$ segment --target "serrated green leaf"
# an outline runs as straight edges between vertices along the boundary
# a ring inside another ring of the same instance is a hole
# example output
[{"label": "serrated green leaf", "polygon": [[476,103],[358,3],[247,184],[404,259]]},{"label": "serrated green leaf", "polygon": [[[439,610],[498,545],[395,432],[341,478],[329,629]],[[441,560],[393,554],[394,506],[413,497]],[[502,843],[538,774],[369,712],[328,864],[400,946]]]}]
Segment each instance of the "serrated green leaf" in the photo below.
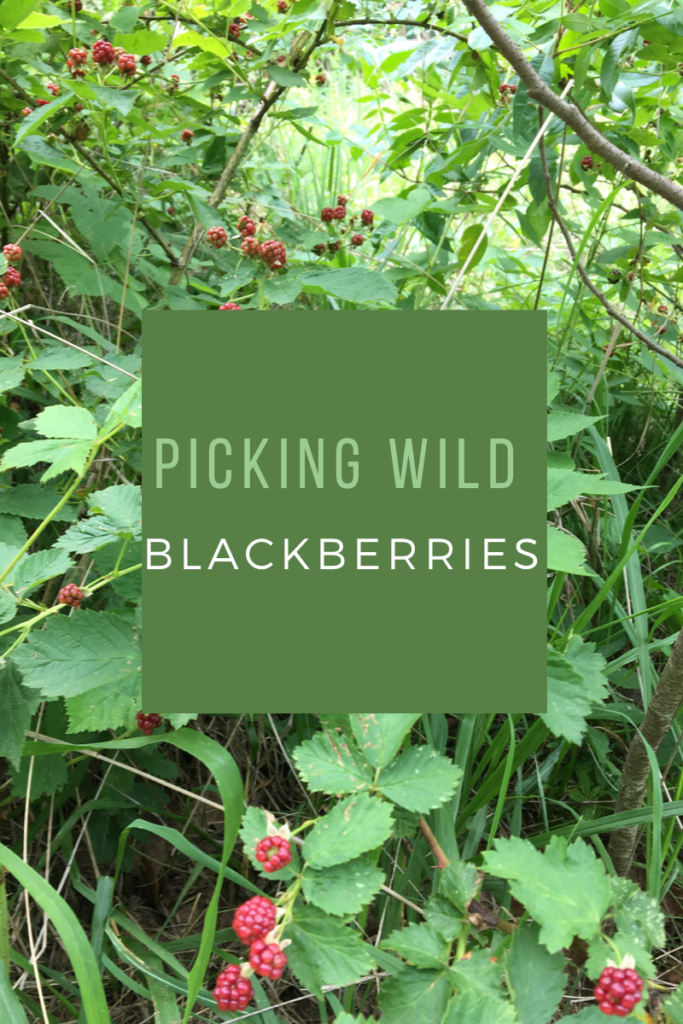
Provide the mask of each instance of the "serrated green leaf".
[{"label": "serrated green leaf", "polygon": [[302,76],[286,68],[274,65],[270,65],[267,69],[269,77],[277,84],[286,88],[307,86],[307,82]]},{"label": "serrated green leaf", "polygon": [[608,496],[614,494],[623,494],[638,489],[638,487],[604,479],[601,474],[589,474],[551,468],[549,466],[547,473],[547,510],[550,511],[563,505],[583,494],[590,495]]},{"label": "serrated green leaf", "polygon": [[48,440],[30,442],[17,445],[4,456],[0,468],[4,470],[32,466],[39,462],[46,462],[52,464],[42,475],[40,480],[44,482],[68,470],[73,470],[78,474],[82,473],[92,447],[91,442],[65,439],[46,439]]},{"label": "serrated green leaf", "polygon": [[317,870],[307,867],[303,881],[303,892],[307,901],[314,904],[327,913],[344,917],[354,916],[359,913],[363,906],[369,903],[384,881],[384,873],[378,868],[368,863],[362,857],[334,866]]},{"label": "serrated green leaf", "polygon": [[23,364],[23,356],[5,356],[0,363],[0,393],[11,391],[20,385],[23,379],[25,371]]},{"label": "serrated green leaf", "polygon": [[591,709],[591,698],[585,687],[582,675],[565,655],[552,650],[547,653],[547,711],[541,714],[542,719],[554,735],[563,737],[573,743],[580,743],[587,727],[586,718]]},{"label": "serrated green leaf", "polygon": [[390,764],[398,752],[408,732],[421,716],[421,714],[381,713],[373,714],[354,714],[349,715],[350,724],[362,754],[374,768],[383,768]]},{"label": "serrated green leaf", "polygon": [[477,887],[477,869],[473,864],[458,859],[452,861],[441,871],[441,883],[442,891],[461,915],[465,914],[469,903],[476,893]]},{"label": "serrated green leaf", "polygon": [[227,57],[230,51],[226,45],[219,40],[211,36],[203,36],[199,33],[193,30],[188,30],[174,37],[173,42],[173,47],[198,47],[204,51],[210,52],[220,57]]},{"label": "serrated green leaf", "polygon": [[129,53],[142,56],[163,50],[169,42],[169,36],[159,32],[146,29],[142,29],[130,34],[116,34],[113,45],[122,47]]},{"label": "serrated green leaf", "polygon": [[315,907],[297,905],[286,934],[293,942],[287,951],[289,966],[302,985],[314,994],[322,995],[322,985],[333,985],[344,986],[353,983],[372,969],[373,962],[369,952],[357,931]]},{"label": "serrated green leaf", "polygon": [[66,552],[53,548],[36,552],[21,559],[6,582],[12,584],[15,595],[20,598],[24,598],[36,587],[57,576],[64,574],[71,566],[71,560]]},{"label": "serrated green leaf", "polygon": [[442,970],[448,966],[450,950],[450,944],[429,922],[417,924],[413,923],[402,929],[396,930],[386,939],[380,943],[381,948],[396,951],[412,966],[437,970]]},{"label": "serrated green leaf", "polygon": [[547,569],[579,575],[591,575],[590,571],[584,564],[586,553],[584,546],[579,539],[564,532],[548,523],[547,528]]},{"label": "serrated green leaf", "polygon": [[28,640],[18,648],[13,657],[23,675],[25,686],[38,690],[47,697],[74,696],[105,684],[117,684],[122,688],[140,677],[140,643],[130,625],[120,617],[110,612],[95,612],[82,609],[71,615],[59,614],[48,619],[43,630],[32,632]]},{"label": "serrated green leaf", "polygon": [[17,769],[20,762],[26,730],[30,727],[31,718],[40,703],[40,697],[23,686],[21,675],[12,661],[7,660],[0,669],[0,751]]},{"label": "serrated green leaf", "polygon": [[448,1005],[442,1024],[502,1024],[511,1024],[519,1019],[510,1003],[503,1003],[492,995],[481,990],[468,989],[453,996]]},{"label": "serrated green leaf", "polygon": [[72,96],[70,92],[66,92],[61,96],[53,99],[47,104],[36,107],[31,114],[23,118],[15,137],[15,144],[19,144],[28,136],[32,135],[40,126],[44,122],[72,100]]},{"label": "serrated green leaf", "polygon": [[325,792],[332,795],[342,795],[367,789],[373,779],[373,774],[368,766],[349,745],[344,738],[323,733],[316,733],[311,739],[307,740],[294,750],[294,757],[299,774],[313,792]]},{"label": "serrated green leaf", "polygon": [[502,987],[502,966],[498,960],[492,960],[489,949],[474,949],[469,957],[454,961],[449,971],[455,988],[462,992],[469,990],[481,990],[500,1001],[504,999],[506,994]]},{"label": "serrated green leaf", "polygon": [[35,428],[42,435],[49,438],[58,438],[80,440],[94,440],[98,430],[96,421],[90,412],[84,408],[58,405],[54,405],[47,408],[35,417]]},{"label": "serrated green leaf", "polygon": [[17,607],[15,598],[10,592],[0,589],[0,625],[8,622],[16,616],[17,612]]},{"label": "serrated green leaf", "polygon": [[66,699],[66,708],[69,718],[68,733],[95,732],[117,728],[133,729],[136,725],[136,713],[142,708],[141,685],[140,673],[128,675],[122,682],[116,679]]},{"label": "serrated green leaf", "polygon": [[593,417],[561,410],[549,412],[547,420],[547,442],[553,442],[577,434],[604,417]]},{"label": "serrated green leaf", "polygon": [[398,295],[396,287],[390,279],[380,272],[360,267],[351,267],[312,271],[302,275],[301,280],[307,286],[319,287],[328,293],[342,299],[356,303],[385,302],[394,303]]},{"label": "serrated green leaf", "polygon": [[47,370],[60,369],[66,370],[79,369],[92,365],[94,359],[85,353],[65,346],[50,346],[43,351],[34,361],[30,363],[28,368],[32,371],[39,369]]},{"label": "serrated green leaf", "polygon": [[[387,979],[383,982],[380,994],[381,1024],[425,1024],[433,1022],[442,1022],[450,992],[450,985],[443,973],[406,967],[403,971]],[[460,1018],[456,1024],[461,1024],[467,1018]]]},{"label": "serrated green leaf", "polygon": [[[666,1012],[670,1018],[671,1024],[683,1024],[683,985],[680,985],[677,989],[670,994],[666,1000],[665,1005]],[[593,1024],[593,1022],[586,1022],[586,1024]]]},{"label": "serrated green leaf", "polygon": [[314,868],[327,867],[354,859],[366,852],[381,846],[391,834],[392,820],[391,810],[388,804],[365,793],[348,798],[334,807],[307,835],[303,848],[304,859]]},{"label": "serrated green leaf", "polygon": [[449,759],[428,746],[416,746],[408,749],[395,761],[381,772],[378,787],[384,796],[403,807],[416,812],[425,813],[435,808],[451,797],[462,776],[462,771]]},{"label": "serrated green leaf", "polygon": [[455,912],[452,902],[443,895],[433,893],[424,908],[425,919],[445,937],[448,941],[452,942],[460,931],[462,927],[462,915]]},{"label": "serrated green leaf", "polygon": [[[476,267],[483,257],[486,251],[488,244],[488,239],[485,233],[484,225],[480,224],[472,224],[465,229],[461,238],[458,253],[458,263],[461,268],[464,267],[472,252],[476,248],[474,254],[467,265],[467,273]],[[481,242],[478,240],[483,237]]]},{"label": "serrated green leaf", "polygon": [[539,925],[521,922],[514,934],[512,945],[506,959],[508,980],[512,998],[519,1020],[525,1024],[547,1024],[552,1020],[563,997],[567,979],[564,972],[565,960],[561,953],[550,953],[539,942]]},{"label": "serrated green leaf", "polygon": [[[42,520],[57,506],[61,497],[60,493],[53,487],[43,487],[36,484],[18,484],[12,488],[0,493],[0,514],[17,515],[31,519]],[[76,519],[78,514],[78,509],[73,506],[66,506],[53,516],[53,522],[70,522]]]},{"label": "serrated green leaf", "polygon": [[604,866],[588,844],[580,839],[570,844],[562,838],[553,836],[546,850],[542,853],[527,841],[515,837],[505,840],[495,840],[495,850],[484,853],[486,869],[492,874],[510,880],[510,890],[541,927],[540,939],[552,953],[569,946],[576,936],[589,941],[597,935],[603,918],[611,902],[611,890]]}]

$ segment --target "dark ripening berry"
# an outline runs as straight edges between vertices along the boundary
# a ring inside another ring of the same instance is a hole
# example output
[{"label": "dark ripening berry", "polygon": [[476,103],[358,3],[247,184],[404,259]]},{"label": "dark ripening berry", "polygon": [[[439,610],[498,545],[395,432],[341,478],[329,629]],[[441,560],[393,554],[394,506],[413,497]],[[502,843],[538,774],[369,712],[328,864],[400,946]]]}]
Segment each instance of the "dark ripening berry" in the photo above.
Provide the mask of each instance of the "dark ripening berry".
[{"label": "dark ripening berry", "polygon": [[508,83],[504,83],[499,86],[499,93],[504,96],[508,93],[514,95],[517,91],[517,85]]},{"label": "dark ripening berry", "polygon": [[228,27],[228,35],[229,39],[234,40],[239,40],[242,30],[241,25],[236,22],[231,22]]},{"label": "dark ripening berry", "polygon": [[285,13],[288,11],[289,7],[287,0],[278,0],[277,9],[279,13]]},{"label": "dark ripening berry", "polygon": [[181,133],[181,140],[185,142],[189,146],[194,136],[194,132],[188,129],[184,129]]},{"label": "dark ripening berry", "polygon": [[326,77],[323,73],[319,73],[315,78],[316,85],[320,87],[325,85],[327,81]]},{"label": "dark ripening berry", "polygon": [[602,1013],[619,1017],[625,1017],[629,1015],[637,1003],[642,999],[643,981],[634,970],[607,967],[603,971],[594,990],[594,994]]},{"label": "dark ripening berry", "polygon": [[261,248],[260,244],[256,238],[248,235],[244,237],[241,246],[242,253],[249,258],[253,259],[259,257]]},{"label": "dark ripening berry", "polygon": [[208,228],[206,235],[207,242],[213,247],[219,249],[227,244],[227,234],[225,230],[222,226]]},{"label": "dark ripening berry", "polygon": [[0,301],[7,299],[9,295],[9,291],[5,284],[0,284]]},{"label": "dark ripening berry", "polygon": [[174,216],[176,214],[176,210],[173,206],[169,206],[167,210],[167,211],[170,216]]},{"label": "dark ripening berry", "polygon": [[220,1012],[233,1012],[246,1009],[253,997],[253,989],[250,980],[241,976],[239,965],[230,964],[219,974],[213,994]]},{"label": "dark ripening berry", "polygon": [[9,267],[2,276],[2,283],[9,288],[17,288],[21,283],[21,275],[19,271],[13,267]]},{"label": "dark ripening berry", "polygon": [[220,306],[219,305],[219,310],[240,310],[241,312],[241,307],[237,304],[232,302],[228,302]]},{"label": "dark ripening berry", "polygon": [[69,6],[71,10],[77,13],[81,11],[83,7],[82,0],[70,0]]},{"label": "dark ripening berry", "polygon": [[237,228],[243,237],[256,234],[256,226],[252,218],[247,215],[243,215],[238,219]]},{"label": "dark ripening berry", "polygon": [[339,251],[341,247],[341,242],[342,241],[339,240],[328,243],[327,248],[330,253],[335,253]]},{"label": "dark ripening berry", "polygon": [[94,63],[101,64],[113,64],[116,58],[112,44],[106,40],[101,40],[94,42],[92,50],[92,58]]},{"label": "dark ripening berry", "polygon": [[292,858],[291,848],[288,840],[278,835],[266,837],[258,842],[255,855],[258,862],[263,866],[263,870],[270,873],[280,870],[291,862]]},{"label": "dark ripening berry", "polygon": [[[663,305],[659,305],[657,308],[657,313],[664,315],[668,315],[668,310],[667,306]],[[7,256],[8,262],[13,262],[8,258]],[[3,249],[3,253],[8,248]]]},{"label": "dark ripening berry", "polygon": [[324,255],[327,247],[325,243],[318,243],[313,246],[313,252],[320,256]]},{"label": "dark ripening berry", "polygon": [[353,234],[351,238],[351,242],[352,246],[356,247],[362,245],[365,240],[363,235],[359,234]]},{"label": "dark ripening berry", "polygon": [[22,257],[21,246],[9,243],[3,247],[3,255],[9,264],[19,263]]},{"label": "dark ripening berry", "polygon": [[334,218],[338,220],[342,220],[346,218],[346,212],[347,214],[346,206],[341,204],[334,209]]},{"label": "dark ripening berry", "polygon": [[287,958],[277,942],[266,944],[263,939],[256,939],[251,946],[249,960],[251,966],[259,976],[275,979],[280,977],[287,963]]},{"label": "dark ripening berry", "polygon": [[117,64],[120,74],[126,76],[131,76],[135,74],[137,69],[136,56],[125,53],[119,56]]},{"label": "dark ripening berry", "polygon": [[335,218],[335,210],[330,207],[326,207],[321,210],[320,218],[324,222],[332,222]]},{"label": "dark ripening berry", "polygon": [[260,249],[260,255],[266,265],[272,270],[278,270],[283,268],[287,261],[286,250],[283,244],[276,240],[269,240],[261,244]]},{"label": "dark ripening berry", "polygon": [[88,59],[88,54],[86,50],[81,48],[73,48],[69,50],[68,57],[76,64],[86,64]]},{"label": "dark ripening berry", "polygon": [[276,59],[276,63],[281,66],[285,65],[287,61],[287,59],[286,55],[279,55]]},{"label": "dark ripening berry", "polygon": [[158,728],[163,722],[162,716],[156,713],[149,713],[137,712],[136,719],[138,727],[145,735],[151,736],[155,728]]},{"label": "dark ripening berry", "polygon": [[374,214],[371,210],[363,209],[361,213],[361,221],[363,225],[367,226],[372,227],[374,222]]},{"label": "dark ripening berry", "polygon": [[233,929],[244,944],[249,945],[256,939],[263,939],[275,927],[276,909],[272,901],[264,897],[255,896],[236,909],[233,919]]},{"label": "dark ripening berry", "polygon": [[85,596],[82,590],[76,584],[68,584],[59,591],[58,599],[58,603],[78,608]]},{"label": "dark ripening berry", "polygon": [[661,325],[657,330],[657,335],[660,336],[665,334],[667,328],[666,325]]},{"label": "dark ripening berry", "polygon": [[346,207],[349,201],[349,197],[345,195],[337,195],[337,204]]},{"label": "dark ripening berry", "polygon": [[151,55],[148,54],[141,57],[141,63],[146,66],[148,66],[152,63],[152,59]]}]

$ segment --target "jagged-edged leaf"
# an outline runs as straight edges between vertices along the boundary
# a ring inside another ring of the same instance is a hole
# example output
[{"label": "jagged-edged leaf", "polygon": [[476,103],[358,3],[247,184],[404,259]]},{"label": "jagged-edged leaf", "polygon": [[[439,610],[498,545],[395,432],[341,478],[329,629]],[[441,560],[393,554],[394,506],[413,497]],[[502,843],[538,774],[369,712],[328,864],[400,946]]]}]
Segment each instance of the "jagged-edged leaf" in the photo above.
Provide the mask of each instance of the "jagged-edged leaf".
[{"label": "jagged-edged leaf", "polygon": [[384,768],[392,761],[398,752],[407,733],[418,720],[422,714],[396,713],[378,713],[374,714],[349,714],[350,723],[362,754],[374,768]]},{"label": "jagged-edged leaf", "polygon": [[356,792],[368,787],[373,779],[373,773],[369,767],[343,737],[317,732],[311,739],[305,741],[294,750],[294,757],[299,774],[312,791],[343,795],[347,793]]},{"label": "jagged-edged leaf", "polygon": [[307,867],[303,882],[303,891],[307,901],[314,904],[327,913],[344,917],[354,916],[359,913],[363,906],[369,903],[384,881],[384,873],[378,868],[361,858],[318,870]]},{"label": "jagged-edged leaf", "polygon": [[398,952],[408,963],[416,967],[442,970],[448,966],[450,945],[434,926],[427,922],[418,924],[413,923],[404,928],[395,931],[386,939],[381,942],[381,948]]},{"label": "jagged-edged leaf", "polygon": [[313,271],[302,276],[301,280],[307,286],[319,287],[328,293],[342,299],[358,303],[383,302],[393,303],[397,297],[397,289],[391,280],[381,272],[355,266],[350,268],[338,268]]},{"label": "jagged-edged leaf", "polygon": [[462,916],[465,912],[469,903],[476,893],[478,882],[476,867],[472,863],[459,860],[452,860],[441,872],[441,889]]},{"label": "jagged-edged leaf", "polygon": [[576,434],[602,419],[602,417],[593,417],[562,410],[550,411],[547,420],[547,442],[553,442]]},{"label": "jagged-edged leaf", "polygon": [[64,574],[71,566],[71,559],[66,552],[54,548],[40,551],[24,557],[18,564],[7,582],[12,582],[15,595],[21,598],[25,597],[36,587],[55,577]]},{"label": "jagged-edged leaf", "polygon": [[479,989],[466,989],[453,997],[449,1003],[442,1024],[502,1024],[511,1024],[519,1019],[516,1014],[514,1008],[508,1003],[503,1003],[491,994]]},{"label": "jagged-edged leaf", "polygon": [[450,992],[450,985],[443,972],[439,972],[406,967],[404,970],[388,978],[383,982],[380,995],[380,1004],[382,1024],[414,1024],[418,1021],[442,1022]]},{"label": "jagged-edged leaf", "polygon": [[539,925],[521,922],[514,934],[511,948],[507,956],[507,974],[512,999],[520,1021],[524,1024],[546,1024],[553,1019],[564,993],[566,983],[565,962],[562,953],[550,953],[539,941]]},{"label": "jagged-edged leaf", "polygon": [[32,715],[36,710],[40,702],[40,696],[24,687],[21,676],[15,664],[7,659],[0,669],[0,750],[3,756],[7,757],[15,767],[19,767],[26,730],[29,728]]},{"label": "jagged-edged leaf", "polygon": [[462,772],[449,758],[442,755],[429,746],[415,746],[408,749],[396,760],[381,772],[378,787],[384,796],[408,810],[424,813],[438,806],[451,797],[462,776]]},{"label": "jagged-edged leaf", "polygon": [[549,524],[547,524],[547,569],[579,575],[591,575],[590,571],[584,564],[586,553],[583,543],[577,538]]},{"label": "jagged-edged leaf", "polygon": [[363,942],[358,931],[315,907],[297,905],[286,934],[293,942],[287,950],[289,965],[302,985],[314,994],[321,994],[322,985],[349,985],[372,970],[373,962],[367,947]]},{"label": "jagged-edged leaf", "polygon": [[4,457],[0,468],[4,471],[14,468],[28,467],[40,462],[46,462],[51,464],[41,477],[43,482],[69,470],[73,470],[80,474],[83,470],[92,446],[90,441],[58,439],[48,439],[43,441],[37,441],[20,444],[9,450]]},{"label": "jagged-edged leaf", "polygon": [[[18,484],[12,488],[0,493],[0,514],[10,514],[37,520],[42,520],[56,507],[62,496],[55,487],[42,487],[37,484]],[[78,507],[67,505],[53,516],[53,522],[71,522],[77,518]]]},{"label": "jagged-edged leaf", "polygon": [[304,859],[314,868],[328,867],[351,860],[382,845],[391,834],[392,820],[391,807],[385,802],[364,792],[356,796],[349,797],[337,805],[322,818],[307,835],[303,848]]}]

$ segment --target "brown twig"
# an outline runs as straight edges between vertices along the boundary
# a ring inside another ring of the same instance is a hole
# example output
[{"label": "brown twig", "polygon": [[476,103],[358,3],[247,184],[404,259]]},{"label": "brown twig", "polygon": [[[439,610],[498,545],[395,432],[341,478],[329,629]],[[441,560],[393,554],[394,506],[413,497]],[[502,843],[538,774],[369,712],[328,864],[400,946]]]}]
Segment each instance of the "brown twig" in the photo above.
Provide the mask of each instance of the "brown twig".
[{"label": "brown twig", "polygon": [[448,866],[450,862],[443,851],[433,833],[423,817],[420,818],[419,826],[437,861],[437,868],[442,869]]}]

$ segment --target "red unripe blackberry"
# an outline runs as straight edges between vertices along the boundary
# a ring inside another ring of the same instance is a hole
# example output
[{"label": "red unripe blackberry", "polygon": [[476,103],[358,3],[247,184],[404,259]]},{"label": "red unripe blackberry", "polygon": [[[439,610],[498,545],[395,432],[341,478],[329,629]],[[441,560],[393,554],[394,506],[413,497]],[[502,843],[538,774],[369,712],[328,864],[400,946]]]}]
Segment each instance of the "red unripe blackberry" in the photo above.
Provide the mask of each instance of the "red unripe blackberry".
[{"label": "red unripe blackberry", "polygon": [[334,210],[334,218],[338,220],[345,220],[347,211],[345,205],[338,205]]},{"label": "red unripe blackberry", "polygon": [[363,235],[359,234],[353,234],[351,237],[351,244],[355,247],[359,246],[363,244],[365,240]]},{"label": "red unripe blackberry", "polygon": [[56,84],[52,82],[48,82],[46,87],[49,92],[55,97],[59,95],[59,89]]},{"label": "red unripe blackberry", "polygon": [[657,307],[657,313],[664,315],[668,314],[668,307],[662,304]]},{"label": "red unripe blackberry", "polygon": [[341,242],[342,241],[338,240],[333,242],[328,243],[327,247],[329,252],[334,253],[338,252],[341,247]]},{"label": "red unripe blackberry", "polygon": [[116,58],[113,46],[109,41],[101,39],[93,43],[92,54],[93,62],[99,64],[113,64]]},{"label": "red unripe blackberry", "polygon": [[216,226],[208,229],[206,235],[207,242],[213,247],[219,249],[226,245],[228,240],[226,230],[221,226]]},{"label": "red unripe blackberry", "polygon": [[285,65],[287,61],[287,59],[286,55],[279,55],[276,59],[276,63],[281,66]]},{"label": "red unripe blackberry", "polygon": [[279,13],[285,13],[288,11],[289,7],[287,0],[278,0],[277,9]]},{"label": "red unripe blackberry", "polygon": [[151,55],[148,54],[141,57],[141,63],[146,66],[148,66],[152,63],[152,59]]},{"label": "red unripe blackberry", "polygon": [[230,23],[228,27],[228,35],[229,39],[235,40],[239,40],[242,30],[241,25],[236,21]]},{"label": "red unripe blackberry", "polygon": [[35,100],[37,106],[40,106],[49,105],[50,101],[45,99],[39,98]]},{"label": "red unripe blackberry", "polygon": [[613,1015],[625,1018],[642,998],[643,982],[635,970],[607,967],[603,971],[594,990],[595,997],[598,1001],[600,1010],[606,1015]]},{"label": "red unripe blackberry", "polygon": [[325,85],[327,80],[325,75],[323,73],[319,73],[315,78],[316,85],[320,87]]},{"label": "red unripe blackberry", "polygon": [[154,729],[159,727],[163,721],[162,716],[156,713],[149,713],[137,712],[136,719],[138,727],[144,734],[149,736],[153,734]]},{"label": "red unripe blackberry", "polygon": [[5,284],[0,284],[0,300],[6,300],[9,295],[9,291]]},{"label": "red unripe blackberry", "polygon": [[280,870],[291,862],[292,856],[290,844],[288,840],[278,835],[266,837],[257,843],[255,856],[257,861],[263,866],[263,870],[270,873]]},{"label": "red unripe blackberry", "polygon": [[83,66],[75,63],[69,58],[67,61],[67,65],[71,74],[72,78],[84,78],[87,72],[87,66]]},{"label": "red unripe blackberry", "polygon": [[82,64],[87,63],[88,58],[88,54],[86,50],[82,48],[72,48],[69,51],[68,57],[76,64]]},{"label": "red unripe blackberry", "polygon": [[135,74],[137,70],[137,64],[135,55],[124,53],[119,56],[117,63],[120,74],[127,76],[131,76]]},{"label": "red unripe blackberry", "polygon": [[332,222],[335,218],[335,209],[330,207],[326,207],[321,210],[320,218],[324,222]]},{"label": "red unripe blackberry", "polygon": [[167,210],[167,211],[170,216],[174,216],[176,214],[176,210],[173,206],[169,206]]},{"label": "red unripe blackberry", "polygon": [[349,197],[345,195],[337,195],[337,204],[346,207],[349,201]]},{"label": "red unripe blackberry", "polygon": [[374,214],[371,210],[367,209],[363,209],[361,213],[361,221],[363,225],[367,226],[372,227],[374,222]]},{"label": "red unripe blackberry", "polygon": [[245,237],[249,235],[256,235],[256,226],[252,218],[247,215],[243,215],[238,219],[237,226],[238,231]]},{"label": "red unripe blackberry", "polygon": [[232,302],[228,302],[220,306],[219,305],[219,310],[237,310],[241,311],[241,307],[237,304]]},{"label": "red unripe blackberry", "polygon": [[26,106],[28,107],[22,108],[21,112],[23,116],[29,116],[32,112],[33,114],[33,108]]},{"label": "red unripe blackberry", "polygon": [[82,103],[76,103],[74,106],[74,110],[77,112],[81,112],[84,108]]},{"label": "red unripe blackberry", "polygon": [[318,256],[323,255],[326,251],[327,247],[325,243],[319,243],[313,246],[313,250]]},{"label": "red unripe blackberry", "polygon": [[9,243],[3,247],[3,254],[8,263],[12,264],[20,262],[22,255],[21,246]]},{"label": "red unripe blackberry", "polygon": [[243,238],[241,245],[242,253],[249,258],[258,258],[261,254],[261,246],[257,239],[253,236],[248,235]]},{"label": "red unripe blackberry", "polygon": [[21,274],[15,267],[9,267],[2,276],[2,283],[9,288],[13,288],[18,287],[21,283]]},{"label": "red unripe blackberry", "polygon": [[506,93],[510,93],[514,95],[517,91],[517,85],[513,84],[504,83],[499,86],[499,93],[504,96]]},{"label": "red unripe blackberry", "polygon": [[658,336],[664,335],[666,331],[666,325],[663,325],[658,328],[656,332]]},{"label": "red unripe blackberry", "polygon": [[287,957],[277,942],[268,944],[262,939],[257,939],[251,944],[249,959],[250,965],[259,976],[275,979],[280,977],[287,963]]},{"label": "red unripe blackberry", "polygon": [[194,132],[188,129],[184,129],[181,133],[181,140],[185,142],[189,146],[194,136]]},{"label": "red unripe blackberry", "polygon": [[274,928],[276,919],[276,909],[272,901],[264,897],[255,896],[236,909],[233,919],[233,929],[244,944],[249,945],[257,939],[263,939]]},{"label": "red unripe blackberry", "polygon": [[285,265],[287,261],[286,250],[283,244],[276,240],[269,240],[261,244],[260,249],[260,255],[266,265],[272,270],[282,269]]},{"label": "red unripe blackberry", "polygon": [[230,964],[218,976],[213,994],[220,1012],[233,1012],[245,1009],[253,998],[253,989],[250,980],[241,976],[239,964]]},{"label": "red unripe blackberry", "polygon": [[58,603],[78,608],[85,596],[82,590],[76,584],[68,584],[58,592]]},{"label": "red unripe blackberry", "polygon": [[581,166],[584,171],[596,170],[600,168],[601,164],[599,161],[595,166],[592,155],[584,157],[581,161]]}]

